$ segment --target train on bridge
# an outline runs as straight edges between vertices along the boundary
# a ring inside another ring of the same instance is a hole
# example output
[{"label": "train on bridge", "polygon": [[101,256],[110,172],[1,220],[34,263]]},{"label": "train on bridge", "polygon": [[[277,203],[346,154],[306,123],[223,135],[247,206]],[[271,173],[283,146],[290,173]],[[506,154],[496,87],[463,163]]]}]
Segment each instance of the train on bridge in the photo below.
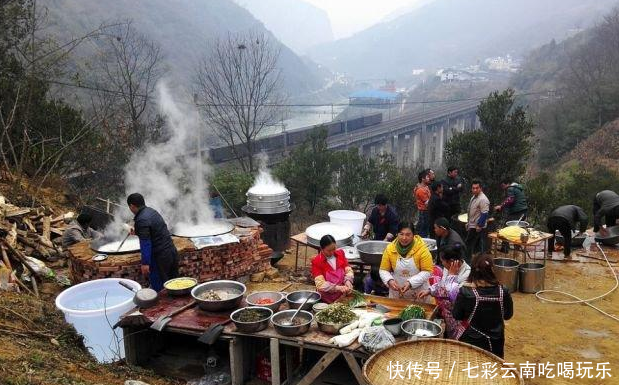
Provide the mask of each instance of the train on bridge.
[{"label": "train on bridge", "polygon": [[[265,136],[255,141],[255,152],[263,152],[267,153],[285,148],[291,148],[303,143],[306,139],[311,131],[317,128],[322,128],[326,129],[329,137],[355,131],[382,123],[383,117],[382,112],[374,114],[352,119],[331,122],[323,124],[289,130],[281,133]],[[212,162],[216,164],[229,162],[235,159],[231,146],[209,148],[209,155]],[[238,149],[243,155],[244,148],[239,147]]]}]

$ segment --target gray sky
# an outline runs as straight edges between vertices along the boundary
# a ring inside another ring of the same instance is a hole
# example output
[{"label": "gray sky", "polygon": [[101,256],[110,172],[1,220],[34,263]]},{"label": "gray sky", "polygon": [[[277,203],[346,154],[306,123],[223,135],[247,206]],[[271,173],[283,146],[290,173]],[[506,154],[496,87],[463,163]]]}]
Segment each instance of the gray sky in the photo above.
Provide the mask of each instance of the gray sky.
[{"label": "gray sky", "polygon": [[326,11],[330,17],[334,34],[336,39],[348,36],[352,34],[368,27],[380,21],[386,16],[396,10],[418,2],[420,0],[305,0],[308,2]]}]

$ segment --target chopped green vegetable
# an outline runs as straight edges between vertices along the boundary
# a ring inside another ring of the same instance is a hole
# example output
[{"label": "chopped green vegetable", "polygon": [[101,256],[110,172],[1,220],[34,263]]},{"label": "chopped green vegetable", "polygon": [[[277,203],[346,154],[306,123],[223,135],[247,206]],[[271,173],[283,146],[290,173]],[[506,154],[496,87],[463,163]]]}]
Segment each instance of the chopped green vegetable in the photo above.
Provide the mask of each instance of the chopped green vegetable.
[{"label": "chopped green vegetable", "polygon": [[371,326],[379,326],[383,324],[383,320],[380,318],[378,318],[373,321]]},{"label": "chopped green vegetable", "polygon": [[350,307],[345,304],[339,303],[333,303],[325,309],[321,311],[316,315],[316,319],[320,322],[324,323],[333,324],[348,323],[353,321],[357,319],[357,315],[351,311]]},{"label": "chopped green vegetable", "polygon": [[425,311],[421,306],[415,305],[410,305],[403,309],[400,315],[400,318],[405,321],[411,319],[425,319],[426,317]]},{"label": "chopped green vegetable", "polygon": [[352,308],[364,306],[368,305],[367,304],[364,294],[356,290],[352,290],[352,299],[348,301],[348,306]]}]

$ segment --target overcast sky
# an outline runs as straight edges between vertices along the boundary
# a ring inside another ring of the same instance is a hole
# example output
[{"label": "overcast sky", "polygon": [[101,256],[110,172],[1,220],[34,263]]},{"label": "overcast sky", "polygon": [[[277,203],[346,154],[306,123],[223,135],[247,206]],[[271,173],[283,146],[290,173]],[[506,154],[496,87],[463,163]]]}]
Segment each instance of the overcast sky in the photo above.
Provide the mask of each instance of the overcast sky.
[{"label": "overcast sky", "polygon": [[356,32],[366,28],[378,22],[391,13],[396,10],[409,5],[413,4],[418,0],[305,0],[308,2],[326,11],[330,17],[334,34],[336,39],[348,36]]}]

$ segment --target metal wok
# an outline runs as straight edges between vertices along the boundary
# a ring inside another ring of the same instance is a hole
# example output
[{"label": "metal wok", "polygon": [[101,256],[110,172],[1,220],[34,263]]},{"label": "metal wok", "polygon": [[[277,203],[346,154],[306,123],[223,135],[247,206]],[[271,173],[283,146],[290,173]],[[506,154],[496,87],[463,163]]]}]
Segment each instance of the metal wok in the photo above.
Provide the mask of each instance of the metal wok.
[{"label": "metal wok", "polygon": [[90,248],[94,251],[98,253],[105,254],[120,254],[135,253],[140,251],[140,246],[138,237],[134,235],[128,237],[120,249],[120,251],[118,248],[123,240],[114,240],[107,238],[103,238],[92,240],[90,244]]}]

